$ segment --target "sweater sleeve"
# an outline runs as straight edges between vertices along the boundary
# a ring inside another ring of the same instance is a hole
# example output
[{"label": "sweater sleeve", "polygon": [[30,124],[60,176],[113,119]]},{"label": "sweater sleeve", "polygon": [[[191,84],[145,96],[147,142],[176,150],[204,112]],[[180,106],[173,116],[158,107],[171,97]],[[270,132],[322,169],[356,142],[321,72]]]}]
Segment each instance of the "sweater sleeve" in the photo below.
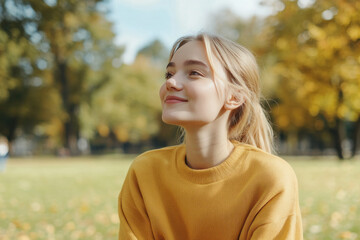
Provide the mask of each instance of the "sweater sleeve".
[{"label": "sweater sleeve", "polygon": [[294,214],[274,222],[267,223],[257,227],[252,236],[251,239],[265,239],[286,240],[302,240],[303,238],[302,228],[301,224],[301,220],[298,215]]},{"label": "sweater sleeve", "polygon": [[134,170],[131,167],[125,180],[121,191],[119,196],[118,203],[118,212],[120,220],[119,240],[131,240],[154,239],[150,223],[146,209],[140,189]]},{"label": "sweater sleeve", "polygon": [[[298,185],[296,177],[292,170],[286,171],[279,171],[276,173],[276,177],[269,177],[267,182],[264,186],[263,192],[265,197],[257,207],[257,212],[250,229],[250,239],[260,239],[293,240],[302,240],[303,238],[301,214],[298,198]],[[272,189],[272,190],[267,191],[264,189]]]}]

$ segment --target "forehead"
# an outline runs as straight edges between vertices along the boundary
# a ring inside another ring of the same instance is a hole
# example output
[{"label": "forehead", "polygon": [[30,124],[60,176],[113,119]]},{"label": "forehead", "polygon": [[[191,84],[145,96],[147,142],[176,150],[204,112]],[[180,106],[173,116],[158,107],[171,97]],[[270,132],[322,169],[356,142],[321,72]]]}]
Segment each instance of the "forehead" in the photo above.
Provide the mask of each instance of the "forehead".
[{"label": "forehead", "polygon": [[185,44],[178,49],[173,56],[173,57],[170,62],[174,62],[180,64],[185,61],[189,59],[202,61],[203,62],[210,66],[206,53],[205,47],[203,43],[200,41],[194,40]]}]

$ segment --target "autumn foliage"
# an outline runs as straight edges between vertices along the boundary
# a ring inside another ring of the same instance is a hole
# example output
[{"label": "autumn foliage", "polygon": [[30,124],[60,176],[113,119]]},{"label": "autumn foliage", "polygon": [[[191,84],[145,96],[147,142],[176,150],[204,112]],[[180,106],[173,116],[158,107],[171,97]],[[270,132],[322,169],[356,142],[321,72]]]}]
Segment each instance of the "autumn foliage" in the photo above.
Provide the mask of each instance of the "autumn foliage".
[{"label": "autumn foliage", "polygon": [[[157,39],[141,49],[133,64],[123,64],[122,56],[125,46],[115,46],[111,22],[106,17],[105,2],[100,0],[83,1],[61,0],[56,1],[18,0],[1,0],[0,37],[0,131],[11,142],[18,136],[26,134],[32,136],[51,152],[64,147],[67,153],[80,154],[78,147],[79,140],[85,140],[93,146],[104,146],[108,148],[123,148],[129,145],[173,145],[177,129],[164,126],[160,119],[161,108],[158,98],[158,89],[163,80],[163,73],[168,50]],[[272,0],[262,3],[273,9],[273,14],[265,18],[244,19],[228,10],[222,10],[210,17],[214,31],[248,47],[255,53],[260,64],[264,95],[269,100],[263,104],[269,112],[276,133],[280,153],[296,153],[303,154],[322,153],[329,149],[335,149],[339,159],[354,156],[359,145],[360,119],[360,2],[353,0],[316,1],[292,0]]]},{"label": "autumn foliage", "polygon": [[[278,105],[274,106],[273,115],[277,128],[286,132],[298,132],[302,130],[308,130],[320,133],[329,133],[327,137],[332,139],[339,158],[344,158],[342,143],[347,138],[352,144],[351,155],[355,154],[358,139],[360,123],[360,16],[360,2],[340,0],[332,1],[317,0],[311,5],[301,5],[301,1],[276,1],[279,10],[275,15],[268,18],[269,31],[265,33],[267,43],[266,56],[274,58],[270,70],[277,82],[277,86],[273,94],[274,98],[278,99]],[[351,129],[350,133],[346,134]]]}]

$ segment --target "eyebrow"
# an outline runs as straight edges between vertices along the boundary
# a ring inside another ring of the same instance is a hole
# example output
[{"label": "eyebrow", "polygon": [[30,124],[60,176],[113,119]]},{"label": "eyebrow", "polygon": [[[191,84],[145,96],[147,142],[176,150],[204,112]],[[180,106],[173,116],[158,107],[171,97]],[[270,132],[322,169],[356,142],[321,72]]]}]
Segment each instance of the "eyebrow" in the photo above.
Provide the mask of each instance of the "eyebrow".
[{"label": "eyebrow", "polygon": [[[189,60],[185,61],[183,65],[185,66],[192,65],[199,65],[204,67],[208,69],[209,68],[208,65],[201,61],[195,60]],[[167,66],[166,67],[166,68],[171,67],[175,67],[176,64],[173,62],[169,62]]]}]

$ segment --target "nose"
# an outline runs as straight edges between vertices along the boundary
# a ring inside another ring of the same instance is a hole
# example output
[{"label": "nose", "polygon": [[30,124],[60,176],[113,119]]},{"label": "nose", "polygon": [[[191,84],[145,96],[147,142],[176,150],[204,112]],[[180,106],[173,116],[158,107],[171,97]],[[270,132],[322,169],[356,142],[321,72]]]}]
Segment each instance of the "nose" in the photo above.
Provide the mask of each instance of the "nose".
[{"label": "nose", "polygon": [[182,88],[182,84],[177,80],[173,77],[172,77],[166,80],[166,86],[167,90],[171,90],[180,91]]}]

